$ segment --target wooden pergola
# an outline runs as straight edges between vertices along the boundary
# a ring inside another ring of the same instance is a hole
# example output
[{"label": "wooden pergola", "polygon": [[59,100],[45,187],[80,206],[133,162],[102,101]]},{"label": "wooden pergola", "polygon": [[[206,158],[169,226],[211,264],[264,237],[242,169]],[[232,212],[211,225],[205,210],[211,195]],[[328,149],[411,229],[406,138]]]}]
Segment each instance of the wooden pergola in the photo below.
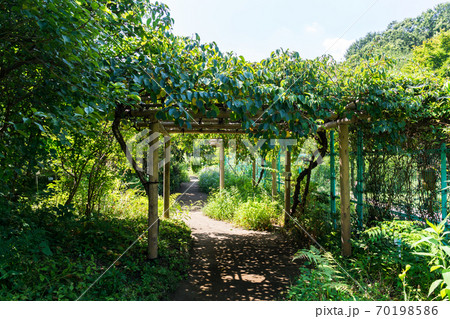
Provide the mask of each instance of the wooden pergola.
[{"label": "wooden pergola", "polygon": [[[147,128],[153,133],[158,133],[168,137],[172,134],[178,133],[189,134],[205,134],[209,133],[222,134],[248,134],[247,130],[243,128],[243,120],[231,120],[237,117],[224,105],[218,105],[220,111],[212,116],[208,114],[190,114],[184,120],[190,123],[181,126],[171,121],[158,120],[157,112],[164,112],[163,105],[159,104],[144,104],[138,109],[125,108],[122,104],[117,108],[113,125],[113,131],[116,138],[138,176],[146,191],[148,198],[148,259],[155,259],[158,255],[158,176],[159,150],[157,146],[158,139],[149,140],[149,146],[152,169],[147,180],[146,175],[139,171],[137,164],[126,144],[120,131],[120,125],[122,120],[132,121],[135,127],[139,129]],[[339,133],[340,183],[341,202],[340,200],[342,255],[351,256],[350,231],[350,190],[349,167],[349,125],[355,121],[357,117],[340,119],[333,113],[318,130],[325,130],[337,128]],[[164,210],[164,217],[169,219],[170,175],[170,139],[165,139],[164,147],[163,186]],[[284,218],[285,222],[289,219],[291,188],[291,152],[286,148],[285,167],[285,175]],[[219,155],[220,189],[224,189],[224,145],[220,139],[216,145],[220,148]],[[267,107],[246,118],[252,121],[256,130],[261,122]],[[275,174],[272,174],[272,194],[276,193],[276,187]],[[353,110],[357,107],[353,102],[346,106],[346,110]]]}]

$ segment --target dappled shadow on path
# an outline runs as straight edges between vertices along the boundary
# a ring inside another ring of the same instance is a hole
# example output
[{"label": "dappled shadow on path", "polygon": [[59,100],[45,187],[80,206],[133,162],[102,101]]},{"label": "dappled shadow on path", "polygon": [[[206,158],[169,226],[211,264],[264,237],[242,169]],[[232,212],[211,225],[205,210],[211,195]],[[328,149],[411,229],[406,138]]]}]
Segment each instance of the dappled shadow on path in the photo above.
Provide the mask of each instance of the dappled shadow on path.
[{"label": "dappled shadow on path", "polygon": [[175,300],[273,300],[282,299],[282,295],[298,273],[299,266],[291,261],[295,250],[287,244],[280,241],[278,237],[271,233],[256,233],[241,235],[225,233],[196,234],[196,245],[192,259],[192,267],[188,280],[181,285],[175,296]]},{"label": "dappled shadow on path", "polygon": [[189,217],[186,222],[191,229],[194,242],[192,252],[188,279],[182,282],[173,297],[174,300],[186,300],[190,301],[201,300],[278,300],[283,299],[283,294],[299,273],[299,265],[291,260],[297,249],[282,236],[275,233],[245,230],[228,223],[211,219],[205,216],[201,211],[207,195],[202,193],[198,186],[198,179],[191,177],[191,183],[183,183],[180,192],[185,194],[179,197],[179,201],[190,208]]}]

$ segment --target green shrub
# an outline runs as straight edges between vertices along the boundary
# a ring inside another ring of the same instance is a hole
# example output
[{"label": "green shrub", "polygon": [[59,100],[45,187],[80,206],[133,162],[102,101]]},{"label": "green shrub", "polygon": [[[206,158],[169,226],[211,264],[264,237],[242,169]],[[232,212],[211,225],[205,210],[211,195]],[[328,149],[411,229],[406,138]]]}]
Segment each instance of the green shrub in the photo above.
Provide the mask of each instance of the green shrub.
[{"label": "green shrub", "polygon": [[[293,300],[348,300],[352,299],[361,300],[411,300],[448,299],[448,286],[450,282],[448,274],[450,250],[446,238],[444,222],[438,225],[428,224],[430,228],[424,228],[423,224],[418,222],[393,220],[381,222],[376,226],[361,233],[352,240],[353,254],[351,258],[342,258],[335,242],[333,253],[334,259],[330,253],[321,253],[315,248],[300,251],[296,256],[310,260],[314,263],[314,268],[302,267],[299,279],[289,290],[288,297]],[[345,277],[342,269],[346,270]]]},{"label": "green shrub", "polygon": [[272,202],[271,200],[266,198],[262,200],[260,200],[256,199],[249,199],[238,207],[237,208],[234,215],[233,221],[237,224],[245,228],[257,230],[268,230],[272,229],[273,223],[278,223],[279,211],[276,202]]},{"label": "green shrub", "polygon": [[[190,181],[188,169],[188,164],[174,161],[171,161],[170,166],[170,192],[172,193],[177,191],[180,187],[181,183]],[[163,170],[159,170],[159,182],[158,189],[159,195],[163,195]]]},{"label": "green shrub", "polygon": [[429,288],[427,298],[437,292],[437,296],[435,297],[445,300],[450,300],[450,247],[447,238],[450,232],[445,230],[448,218],[448,217],[439,224],[435,225],[427,221],[427,223],[430,227],[425,229],[421,234],[421,239],[413,244],[413,247],[423,246],[421,250],[415,254],[428,258],[430,269],[429,272],[432,273],[434,272],[440,274],[439,278],[429,284]]},{"label": "green shrub", "polygon": [[201,170],[199,176],[199,187],[201,191],[208,194],[214,190],[217,190],[219,187],[219,179],[220,177],[218,169],[210,167],[208,167]]},{"label": "green shrub", "polygon": [[418,251],[426,248],[427,243],[422,243],[416,246],[413,245],[425,235],[423,227],[419,222],[394,220],[390,221],[379,222],[377,226],[371,228],[363,232],[358,239],[353,240],[354,252],[354,268],[359,271],[362,276],[368,278],[377,278],[384,285],[389,288],[389,294],[392,299],[398,300],[402,299],[403,292],[403,284],[398,276],[408,264],[412,266],[408,273],[408,282],[410,299],[419,300],[427,298],[421,288],[426,287],[435,279],[435,274],[429,273],[426,258],[415,253]]},{"label": "green shrub", "polygon": [[192,172],[196,174],[197,173],[201,170],[202,166],[200,158],[196,157],[191,157],[190,162],[190,164]]},{"label": "green shrub", "polygon": [[238,191],[235,187],[230,190],[225,189],[221,191],[215,191],[209,195],[207,203],[204,208],[203,211],[206,215],[212,218],[220,220],[232,221],[236,210],[240,205]]},{"label": "green shrub", "polygon": [[[323,198],[320,194],[310,193],[308,199],[304,212],[299,216],[296,214],[294,220],[289,220],[289,225],[294,226],[289,228],[290,234],[292,235],[294,240],[302,245],[302,247],[307,247],[317,241],[321,243],[326,243],[333,231],[333,222],[329,212],[329,201]],[[297,223],[303,226],[301,228],[297,227]],[[314,241],[310,238],[314,238]]]},{"label": "green shrub", "polygon": [[221,191],[216,191],[211,193],[203,210],[206,215],[215,219],[229,221],[239,226],[250,229],[257,230],[268,230],[272,228],[273,223],[277,223],[281,215],[281,209],[278,202],[274,201],[267,195],[260,195],[246,198],[242,198],[242,194],[236,186],[229,189],[225,189]]},{"label": "green shrub", "polygon": [[[228,188],[235,187],[239,190],[239,194],[240,198],[245,200],[246,198],[255,194],[261,194],[265,192],[258,188],[253,188],[251,177],[246,175],[237,174],[233,171],[225,168],[225,187]],[[209,194],[211,192],[219,189],[219,185],[220,175],[217,167],[206,167],[201,170],[199,176],[199,186],[202,192]]]}]

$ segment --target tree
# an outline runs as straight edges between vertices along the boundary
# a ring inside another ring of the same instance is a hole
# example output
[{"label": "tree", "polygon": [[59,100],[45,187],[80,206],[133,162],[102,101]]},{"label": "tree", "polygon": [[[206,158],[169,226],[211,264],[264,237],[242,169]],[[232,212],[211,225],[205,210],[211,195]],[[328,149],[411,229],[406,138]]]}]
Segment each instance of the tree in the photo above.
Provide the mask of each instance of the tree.
[{"label": "tree", "polygon": [[53,135],[62,140],[66,134],[82,132],[85,125],[105,120],[118,102],[133,103],[129,89],[125,86],[121,77],[117,75],[117,69],[125,70],[129,65],[129,58],[138,47],[151,44],[156,36],[171,26],[171,20],[165,5],[150,4],[146,1],[125,0],[115,3],[109,1],[73,0],[38,1],[26,0],[0,0],[0,92],[0,140],[4,141],[0,146],[0,179],[7,181],[0,186],[0,194],[13,199],[30,191],[29,184],[36,172],[49,165],[51,155],[45,146],[46,140]]},{"label": "tree", "polygon": [[345,55],[346,59],[353,57],[361,58],[370,53],[383,54],[400,60],[404,64],[408,59],[414,47],[418,46],[440,32],[446,31],[450,30],[450,2],[437,5],[434,9],[429,9],[417,17],[413,18],[408,18],[399,22],[395,21],[391,22],[383,32],[370,32],[364,37],[353,43],[348,49]]},{"label": "tree", "polygon": [[443,32],[424,42],[423,45],[416,47],[413,52],[414,61],[423,67],[435,72],[441,76],[446,77],[450,77],[450,32]]}]

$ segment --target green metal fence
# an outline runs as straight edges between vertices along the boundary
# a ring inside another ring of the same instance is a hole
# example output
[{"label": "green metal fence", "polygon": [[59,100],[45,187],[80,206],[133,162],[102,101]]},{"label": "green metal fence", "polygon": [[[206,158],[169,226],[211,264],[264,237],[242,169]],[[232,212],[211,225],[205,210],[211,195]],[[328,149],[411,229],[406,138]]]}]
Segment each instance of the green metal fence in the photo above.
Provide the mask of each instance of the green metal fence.
[{"label": "green metal fence", "polygon": [[[450,157],[450,151],[443,143],[439,149],[426,149],[411,151],[398,150],[394,152],[380,152],[364,150],[363,145],[363,132],[356,132],[356,149],[351,154],[351,171],[352,201],[355,205],[355,210],[358,225],[361,229],[367,221],[395,218],[410,220],[426,220],[439,221],[447,216],[449,205],[447,198],[447,178],[448,164]],[[329,163],[330,171],[329,175],[330,181],[330,214],[336,224],[337,214],[336,202],[339,198],[336,175],[338,175],[338,155],[335,151],[334,132],[330,133],[330,158]]]},{"label": "green metal fence", "polygon": [[[397,218],[409,220],[427,220],[438,221],[446,217],[449,206],[447,184],[447,172],[449,168],[450,151],[444,143],[438,149],[424,149],[411,151],[399,150],[391,152],[372,151],[364,148],[364,137],[362,131],[356,131],[356,143],[352,143],[352,151],[350,155],[351,185],[352,217],[361,230],[368,221]],[[336,230],[339,223],[339,160],[335,138],[335,131],[330,131],[330,153],[323,159],[323,163],[313,170],[311,181],[316,182],[316,193],[329,198],[329,205],[330,218]],[[284,154],[280,152],[277,158],[277,180],[279,193],[283,191]],[[252,176],[252,166],[251,161],[237,163],[234,169],[241,173]],[[266,170],[263,176],[262,184],[269,183],[272,175]],[[256,166],[256,176],[257,180],[263,167],[257,161]],[[267,162],[266,166],[270,168],[271,164]]]}]

